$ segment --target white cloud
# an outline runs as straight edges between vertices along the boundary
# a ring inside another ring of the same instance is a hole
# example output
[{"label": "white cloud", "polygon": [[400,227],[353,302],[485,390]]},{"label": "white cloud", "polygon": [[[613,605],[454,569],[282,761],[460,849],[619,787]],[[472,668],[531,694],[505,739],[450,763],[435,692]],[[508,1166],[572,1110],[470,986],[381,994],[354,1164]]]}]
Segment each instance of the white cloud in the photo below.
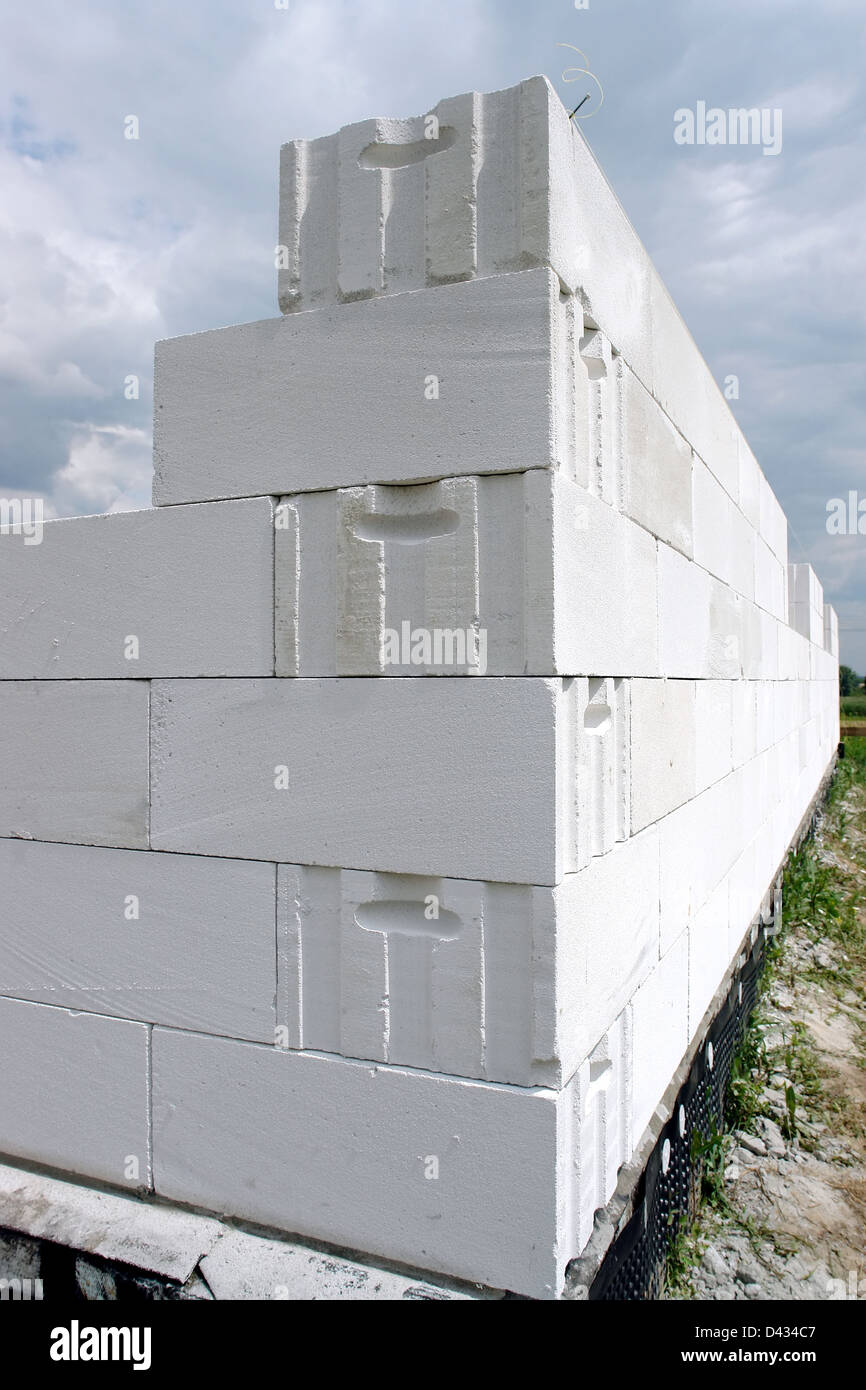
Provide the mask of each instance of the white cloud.
[{"label": "white cloud", "polygon": [[46,512],[50,517],[136,510],[150,505],[152,472],[150,435],[147,431],[122,425],[107,426],[84,426],[77,431],[70,446],[68,464],[55,475],[53,490],[46,499]]}]

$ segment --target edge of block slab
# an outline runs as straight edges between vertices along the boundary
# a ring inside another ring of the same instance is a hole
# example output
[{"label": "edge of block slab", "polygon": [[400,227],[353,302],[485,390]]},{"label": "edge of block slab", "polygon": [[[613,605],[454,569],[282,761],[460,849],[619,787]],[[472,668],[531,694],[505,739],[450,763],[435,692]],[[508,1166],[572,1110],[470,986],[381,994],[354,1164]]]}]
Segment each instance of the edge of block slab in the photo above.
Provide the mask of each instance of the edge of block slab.
[{"label": "edge of block slab", "polygon": [[224,1230],[215,1217],[200,1215],[86,1184],[81,1180],[67,1179],[0,1162],[0,1228],[65,1245],[102,1258],[113,1260],[183,1283],[191,1276],[201,1258],[209,1253]]}]

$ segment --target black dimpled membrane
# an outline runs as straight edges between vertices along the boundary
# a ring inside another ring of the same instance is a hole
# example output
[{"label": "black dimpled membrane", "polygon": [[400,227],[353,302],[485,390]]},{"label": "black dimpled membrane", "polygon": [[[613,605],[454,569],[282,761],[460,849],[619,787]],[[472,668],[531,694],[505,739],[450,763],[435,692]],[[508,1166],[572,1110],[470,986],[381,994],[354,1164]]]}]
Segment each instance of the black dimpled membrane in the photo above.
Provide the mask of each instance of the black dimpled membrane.
[{"label": "black dimpled membrane", "polygon": [[[755,1005],[768,935],[763,928],[741,966],[735,972],[730,989],[697,1054],[690,1072],[677,1097],[671,1121],[662,1129],[634,1195],[634,1214],[609,1249],[589,1292],[589,1300],[652,1301],[662,1297],[669,1249],[683,1223],[689,1225],[696,1211],[701,1182],[701,1160],[694,1153],[694,1135],[706,1139],[723,1125],[725,1093],[733,1059]],[[663,1157],[666,1141],[670,1145],[668,1165],[664,1172]],[[680,1136],[680,1106],[685,1112],[685,1132]]]}]

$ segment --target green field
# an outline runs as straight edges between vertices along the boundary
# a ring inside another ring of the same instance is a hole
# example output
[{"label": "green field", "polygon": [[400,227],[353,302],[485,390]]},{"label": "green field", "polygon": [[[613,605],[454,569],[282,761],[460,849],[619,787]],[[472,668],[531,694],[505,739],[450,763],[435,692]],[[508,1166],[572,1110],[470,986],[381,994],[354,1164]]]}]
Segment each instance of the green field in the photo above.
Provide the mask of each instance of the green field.
[{"label": "green field", "polygon": [[866,694],[859,694],[842,697],[840,703],[841,716],[866,719]]}]

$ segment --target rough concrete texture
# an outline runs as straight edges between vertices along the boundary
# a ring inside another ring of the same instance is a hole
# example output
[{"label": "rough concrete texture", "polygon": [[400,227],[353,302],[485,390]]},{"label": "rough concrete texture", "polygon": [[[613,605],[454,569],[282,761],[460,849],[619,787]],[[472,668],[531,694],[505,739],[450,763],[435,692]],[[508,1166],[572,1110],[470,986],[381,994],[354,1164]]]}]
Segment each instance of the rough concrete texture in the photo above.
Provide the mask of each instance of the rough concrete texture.
[{"label": "rough concrete texture", "polygon": [[[557,1180],[560,1094],[551,1090],[510,1087],[155,1029],[153,1062],[155,1183],[158,1194],[397,1260],[540,1297],[556,1296],[567,1256],[558,1234],[559,1184]],[[526,1182],[526,1172],[548,1174],[547,1182]],[[339,1141],[335,1142],[335,1116],[341,1117]]]},{"label": "rough concrete texture", "polygon": [[4,1227],[110,1260],[115,1260],[184,1284],[192,1274],[202,1257],[211,1251],[225,1230],[217,1220],[165,1206],[158,1206],[116,1193],[104,1191],[4,1164],[0,1166],[0,1210]]},{"label": "rough concrete texture", "polygon": [[562,693],[558,682],[503,679],[415,681],[364,678],[353,680],[155,682],[153,688],[152,793],[152,844],[155,849],[383,870],[534,883],[556,883],[562,859],[556,824],[556,712]]},{"label": "rough concrete texture", "polygon": [[[272,864],[0,839],[0,892],[6,905],[0,925],[0,994],[69,1008],[262,1041],[274,1041],[274,928],[276,872]],[[27,893],[16,893],[15,886],[27,883]]]},{"label": "rough concrete texture", "polygon": [[692,449],[630,369],[620,361],[622,404],[622,456],[624,463],[624,510],[653,534],[687,556],[693,555]]},{"label": "rough concrete texture", "polygon": [[[304,494],[282,499],[277,511],[276,552],[276,622],[277,674],[287,676],[472,674],[522,675],[535,668],[549,674],[553,669],[553,582],[551,474],[540,471],[502,476],[454,478],[412,487],[374,486]],[[411,636],[418,629],[444,633],[437,648]],[[335,614],[333,623],[321,622],[322,608]]]},{"label": "rough concrete texture", "polygon": [[559,309],[558,286],[548,271],[536,271],[346,306],[191,335],[158,343],[155,362],[154,502],[158,504],[355,486],[370,482],[415,482],[462,472],[510,472],[551,465],[555,457],[551,423],[552,317]]},{"label": "rough concrete texture", "polygon": [[563,475],[539,470],[502,476],[451,478],[412,487],[373,486],[283,497],[276,511],[276,672],[278,676],[431,675],[593,675],[600,671],[658,676],[656,548],[652,534]]},{"label": "rough concrete texture", "polygon": [[130,512],[46,522],[39,546],[0,546],[0,679],[266,675],[273,673],[273,646],[269,618],[273,581],[272,505],[268,497],[228,504]]},{"label": "rough concrete texture", "polygon": [[563,1073],[557,1050],[557,941],[560,934],[583,931],[585,923],[562,920],[558,895],[544,888],[284,865],[279,867],[279,1016],[288,1046],[527,1086],[559,1082]]},{"label": "rough concrete texture", "polygon": [[373,1264],[362,1263],[286,1241],[270,1240],[238,1230],[226,1229],[215,1246],[201,1261],[201,1272],[215,1299],[297,1301],[322,1300],[379,1301],[485,1301],[501,1299],[503,1293],[477,1285],[469,1285],[402,1273]]},{"label": "rough concrete texture", "polygon": [[[517,1085],[561,1085],[571,1077],[659,956],[659,916],[648,899],[659,874],[658,838],[653,830],[594,860],[590,871],[569,875],[557,889],[281,865],[279,884],[279,1017],[284,1047],[332,1053]],[[607,901],[618,886],[619,904],[614,921],[606,919]]]},{"label": "rough concrete texture", "polygon": [[15,1065],[0,1070],[0,1152],[16,1158],[82,1173],[116,1185],[141,1189],[150,1186],[149,1085],[149,1029],[141,1024],[0,997],[0,1045],[5,1056],[15,1058]]},{"label": "rough concrete texture", "polygon": [[149,686],[147,682],[86,681],[0,681],[0,760],[4,769],[0,791],[0,836],[145,849],[148,835],[148,764]]}]

